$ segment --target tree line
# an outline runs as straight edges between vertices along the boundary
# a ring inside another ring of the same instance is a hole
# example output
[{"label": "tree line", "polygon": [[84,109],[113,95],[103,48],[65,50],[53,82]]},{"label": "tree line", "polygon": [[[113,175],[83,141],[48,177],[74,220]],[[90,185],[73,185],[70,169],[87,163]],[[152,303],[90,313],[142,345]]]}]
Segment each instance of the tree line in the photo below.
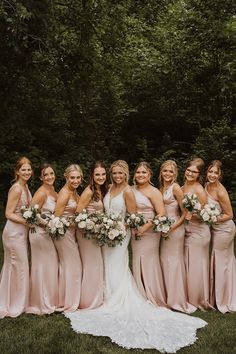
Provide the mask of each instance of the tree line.
[{"label": "tree line", "polygon": [[[1,107],[0,158],[1,199],[5,200],[15,161],[21,155],[27,155],[37,167],[41,161],[49,161],[55,165],[59,176],[62,176],[64,167],[72,162],[79,162],[86,173],[92,160],[101,159],[108,163],[119,158],[126,159],[132,169],[139,160],[150,161],[156,177],[161,162],[169,158],[175,159],[182,170],[187,159],[194,155],[202,157],[207,163],[216,158],[222,160],[224,168],[224,183],[229,190],[234,204],[236,203],[235,183],[236,179],[235,162],[235,147],[236,129],[233,123],[235,88],[233,77],[235,73],[234,38],[236,25],[234,0],[159,0],[76,0],[51,1],[47,0],[2,0],[0,4],[0,103]],[[63,183],[62,178],[58,179],[58,187]]]}]

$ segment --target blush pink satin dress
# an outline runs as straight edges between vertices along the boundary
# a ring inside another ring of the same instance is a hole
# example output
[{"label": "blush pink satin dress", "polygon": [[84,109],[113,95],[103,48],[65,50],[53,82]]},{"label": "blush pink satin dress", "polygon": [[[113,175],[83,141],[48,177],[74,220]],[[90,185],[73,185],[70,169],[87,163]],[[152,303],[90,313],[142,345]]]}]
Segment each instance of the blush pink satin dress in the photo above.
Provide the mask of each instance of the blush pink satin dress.
[{"label": "blush pink satin dress", "polygon": [[[80,256],[78,246],[75,235],[76,231],[75,226],[70,226],[63,237],[54,241],[55,246],[57,250],[59,259],[59,301],[57,311],[62,311],[71,312],[77,310],[79,306],[80,300],[81,286],[82,268]],[[73,199],[69,199],[68,203],[64,211],[63,216],[70,217],[74,215],[77,206],[77,202]]]},{"label": "blush pink satin dress", "polygon": [[[82,278],[81,295],[79,309],[90,309],[98,307],[103,303],[103,292],[104,270],[102,254],[101,248],[95,244],[93,240],[86,239],[81,232],[77,229],[77,239],[79,246],[82,264]],[[102,201],[91,201],[86,209],[88,213],[103,211],[103,205]]]},{"label": "blush pink satin dress", "polygon": [[199,220],[191,220],[185,224],[185,262],[187,278],[187,286],[188,302],[189,302],[196,307],[202,310],[211,309],[210,301],[209,296],[210,292],[209,285],[209,246],[211,238],[210,231],[209,227],[206,224]]},{"label": "blush pink satin dress", "polygon": [[[7,220],[2,236],[4,251],[4,261],[0,278],[0,318],[4,318],[5,316],[16,317],[23,313],[26,309],[28,305],[29,287],[29,275],[28,252],[28,234],[29,228],[19,223],[14,222],[10,220]],[[21,215],[20,208],[24,205],[29,206],[31,199],[31,195],[27,187],[23,190],[14,213]]]},{"label": "blush pink satin dress", "polygon": [[[29,236],[31,249],[31,261],[30,284],[29,306],[26,312],[40,315],[53,313],[56,309],[58,305],[58,258],[54,243],[43,227],[36,226],[36,233],[29,232]],[[45,215],[49,215],[53,213],[55,209],[55,200],[52,196],[48,196],[40,211]]]},{"label": "blush pink satin dress", "polygon": [[[132,251],[132,269],[133,275],[139,290],[143,297],[147,299],[154,304],[158,306],[162,306],[166,307],[166,298],[161,267],[160,265],[159,252],[159,247],[161,235],[150,228],[149,230],[144,233],[140,240],[136,240],[133,236],[131,241]],[[135,188],[133,188],[138,212],[142,213],[142,214],[146,220],[150,220],[154,218],[155,214],[153,206],[150,200],[142,193]]]},{"label": "blush pink satin dress", "polygon": [[[169,308],[187,313],[193,313],[197,308],[187,302],[187,290],[186,273],[184,261],[184,249],[185,229],[183,224],[176,229],[168,234],[168,238],[162,238],[160,249],[160,257],[164,280],[164,283],[167,295],[167,304]],[[178,203],[173,194],[174,183],[164,192],[163,197],[167,216],[172,218],[177,221],[180,217]]]},{"label": "blush pink satin dress", "polygon": [[[212,251],[211,255],[210,278],[210,300],[212,305],[217,307],[218,310],[223,313],[230,312],[236,312],[236,261],[234,252],[235,225],[232,219],[224,222],[214,224],[211,229],[212,239]],[[208,202],[216,205],[219,210],[222,211],[220,204],[207,192],[208,196]]]}]

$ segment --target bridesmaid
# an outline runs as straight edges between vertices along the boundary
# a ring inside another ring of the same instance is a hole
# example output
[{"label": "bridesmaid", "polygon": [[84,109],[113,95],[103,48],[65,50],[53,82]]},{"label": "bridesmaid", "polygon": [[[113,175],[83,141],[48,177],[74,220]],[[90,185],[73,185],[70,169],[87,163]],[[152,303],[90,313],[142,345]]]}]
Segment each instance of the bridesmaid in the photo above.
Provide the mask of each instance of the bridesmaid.
[{"label": "bridesmaid", "polygon": [[[30,289],[29,306],[26,312],[40,315],[53,313],[56,309],[58,304],[58,259],[56,250],[53,242],[46,232],[44,226],[46,222],[42,219],[40,226],[36,226],[36,233],[30,233],[29,236],[31,251],[31,262],[30,285]],[[48,216],[54,212],[57,198],[57,194],[54,189],[55,175],[53,168],[50,164],[43,164],[40,169],[40,177],[42,184],[33,197],[31,204],[32,205],[38,204],[42,214]]]},{"label": "bridesmaid", "polygon": [[[185,217],[187,221],[185,228],[186,235],[185,242],[185,261],[187,276],[187,285],[188,301],[197,308],[204,310],[211,308],[209,301],[209,246],[211,237],[209,227],[204,223],[200,219],[197,215],[188,212]],[[200,158],[194,158],[188,162],[185,172],[185,183],[182,188],[184,194],[190,193],[191,194],[195,194],[203,207],[207,202],[207,196],[205,191],[200,182],[199,182],[204,169],[204,161]]]},{"label": "bridesmaid", "polygon": [[[58,311],[64,311],[69,312],[77,310],[80,302],[82,268],[81,261],[75,235],[76,231],[74,226],[70,226],[62,238],[55,240],[55,245],[58,253],[59,261],[59,306]],[[74,216],[79,198],[76,190],[82,181],[83,175],[82,171],[79,165],[73,164],[66,168],[64,175],[66,179],[66,183],[59,192],[55,210],[55,216],[59,216],[70,217]]]},{"label": "bridesmaid", "polygon": [[16,317],[23,313],[28,305],[29,285],[29,270],[27,249],[28,243],[28,234],[29,226],[21,216],[20,209],[23,205],[29,206],[31,199],[31,195],[29,190],[27,184],[32,175],[32,169],[30,160],[26,157],[22,157],[16,162],[15,171],[15,182],[9,190],[7,204],[5,213],[7,220],[2,236],[4,251],[4,262],[1,274],[0,287],[0,318],[4,318],[5,316]]},{"label": "bridesmaid", "polygon": [[197,308],[187,302],[187,294],[186,273],[184,261],[184,247],[185,229],[183,223],[185,216],[185,211],[182,206],[183,192],[180,187],[176,182],[178,171],[175,161],[171,160],[167,160],[161,165],[159,177],[160,186],[160,190],[163,196],[166,213],[166,216],[174,219],[175,223],[171,226],[171,230],[168,234],[168,239],[161,239],[160,256],[164,279],[165,288],[167,293],[167,304],[169,308],[187,313],[193,313]]},{"label": "bridesmaid", "polygon": [[222,175],[222,165],[220,161],[214,160],[209,166],[207,170],[207,179],[206,190],[208,197],[208,202],[215,205],[220,210],[221,214],[218,218],[218,222],[211,227],[212,241],[211,267],[210,288],[210,298],[212,306],[216,306],[219,311],[223,313],[236,311],[236,260],[234,254],[234,248],[235,226],[234,222],[232,221],[233,213],[229,197],[225,188],[220,182]]},{"label": "bridesmaid", "polygon": [[[79,308],[84,309],[88,309],[95,308],[101,305],[103,301],[103,261],[101,247],[97,246],[93,241],[85,238],[82,232],[78,230],[77,233],[77,239],[80,251],[82,264],[82,281],[80,303]],[[83,209],[86,209],[88,213],[103,211],[103,199],[107,191],[106,176],[106,171],[105,166],[102,162],[98,161],[91,166],[89,184],[82,193],[77,206],[76,212],[82,212]]]},{"label": "bridesmaid", "polygon": [[131,241],[133,258],[132,259],[132,268],[134,277],[140,292],[143,296],[154,304],[160,306],[166,306],[166,298],[161,267],[159,257],[159,247],[161,235],[162,234],[152,231],[152,220],[156,214],[162,217],[165,213],[162,196],[159,190],[153,186],[151,184],[152,171],[150,165],[146,162],[141,162],[136,167],[134,173],[134,180],[135,186],[133,187],[137,208],[137,212],[140,212],[144,216],[145,220],[149,220],[149,222],[139,228],[136,235],[142,236],[140,240],[136,240],[133,236]]}]

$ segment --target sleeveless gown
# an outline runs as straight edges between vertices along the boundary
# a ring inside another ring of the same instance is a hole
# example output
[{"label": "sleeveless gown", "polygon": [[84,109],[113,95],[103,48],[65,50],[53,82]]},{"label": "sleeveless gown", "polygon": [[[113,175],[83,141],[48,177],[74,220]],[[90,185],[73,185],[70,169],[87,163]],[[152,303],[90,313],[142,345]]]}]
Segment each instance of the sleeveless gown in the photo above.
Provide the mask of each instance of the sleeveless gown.
[{"label": "sleeveless gown", "polygon": [[[76,233],[78,243],[81,257],[82,267],[82,277],[81,292],[80,303],[79,308],[84,309],[95,308],[101,305],[103,301],[103,282],[104,278],[103,261],[101,247],[98,246],[91,240],[84,238],[82,232],[78,229]],[[99,212],[103,211],[103,204],[101,200],[97,201],[91,201],[86,209],[88,213]]]},{"label": "sleeveless gown", "polygon": [[[183,224],[176,229],[168,234],[168,238],[161,240],[160,254],[161,262],[164,278],[164,282],[167,294],[167,305],[172,309],[188,313],[193,313],[197,308],[187,302],[187,292],[186,273],[184,261],[184,249],[185,229]],[[173,194],[174,183],[164,192],[163,197],[167,217],[173,218],[177,221],[180,217],[179,212],[179,205]]]},{"label": "sleeveless gown", "polygon": [[[23,313],[28,305],[29,287],[29,275],[28,252],[28,236],[29,228],[22,224],[7,220],[2,236],[4,252],[4,261],[0,278],[0,318],[4,318],[5,316],[16,317]],[[16,214],[21,215],[20,208],[25,205],[28,206],[31,200],[31,194],[26,185],[27,190],[23,190],[15,210]]]},{"label": "sleeveless gown", "polygon": [[[143,234],[140,240],[135,240],[135,236],[131,238],[132,252],[132,269],[133,275],[140,293],[154,304],[158,306],[162,306],[166,307],[166,298],[163,280],[163,276],[160,263],[159,254],[159,249],[161,236],[160,232],[153,232],[152,227]],[[150,220],[154,218],[155,212],[151,201],[141,192],[135,188],[133,188],[135,198],[138,212],[142,214],[146,220]]]},{"label": "sleeveless gown", "polygon": [[[30,244],[31,248],[31,261],[30,284],[29,306],[26,312],[40,315],[43,314],[49,314],[55,311],[58,305],[58,256],[53,241],[42,226],[36,226],[36,233],[29,233]],[[43,214],[48,216],[54,212],[56,203],[54,198],[49,195],[46,200],[41,209]]]},{"label": "sleeveless gown", "polygon": [[[112,341],[123,347],[130,348],[155,348],[162,352],[167,352],[172,353],[184,346],[190,345],[196,341],[196,329],[206,326],[206,322],[200,319],[173,312],[165,308],[158,308],[142,297],[137,288],[129,268],[128,244],[130,239],[130,233],[127,231],[127,235],[122,245],[111,248],[105,246],[103,250],[105,273],[105,301],[103,305],[96,309],[77,311],[73,313],[67,313],[64,315],[71,320],[71,326],[76,332],[87,333],[98,336],[106,336],[110,337]],[[104,200],[105,210],[120,214],[124,218],[126,210],[124,198],[122,193],[111,199],[109,191]]]},{"label": "sleeveless gown", "polygon": [[[79,307],[81,287],[81,283],[82,269],[80,256],[77,242],[76,241],[75,233],[76,231],[74,226],[70,226],[63,237],[54,241],[55,246],[57,250],[59,261],[59,295],[58,306],[57,311],[75,311]],[[73,216],[75,212],[77,206],[77,202],[73,199],[69,199],[68,203],[66,207],[62,216],[69,217]]]},{"label": "sleeveless gown", "polygon": [[198,308],[202,310],[210,309],[214,308],[210,305],[209,270],[209,247],[211,238],[210,231],[209,227],[203,222],[199,220],[194,219],[185,224],[185,262],[187,278],[187,284],[188,302]]},{"label": "sleeveless gown", "polygon": [[[230,312],[236,312],[236,261],[234,253],[234,248],[235,226],[233,220],[228,220],[224,222],[214,224],[211,229],[212,239],[212,251],[211,255],[210,278],[210,300],[212,305],[217,307],[218,310],[223,313]],[[208,202],[217,206],[217,208],[222,212],[221,206],[206,190],[208,197]]]}]

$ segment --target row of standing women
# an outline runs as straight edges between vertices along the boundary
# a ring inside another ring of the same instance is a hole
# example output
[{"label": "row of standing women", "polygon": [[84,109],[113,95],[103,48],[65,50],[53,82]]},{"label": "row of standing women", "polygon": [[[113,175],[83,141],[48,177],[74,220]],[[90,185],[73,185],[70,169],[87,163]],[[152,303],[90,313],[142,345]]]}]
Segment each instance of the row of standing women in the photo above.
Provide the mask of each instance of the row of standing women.
[{"label": "row of standing women", "polygon": [[[110,191],[113,199],[122,191],[128,212],[133,213],[137,211],[143,214],[146,220],[150,220],[155,216],[166,215],[175,219],[167,238],[162,238],[160,233],[153,232],[151,220],[135,231],[141,239],[137,242],[134,236],[131,240],[132,252],[132,271],[138,289],[142,296],[158,307],[164,307],[191,314],[197,309],[205,310],[217,308],[221,313],[236,311],[236,262],[234,254],[234,246],[235,226],[232,220],[233,214],[228,194],[220,181],[222,175],[221,162],[213,161],[207,169],[207,181],[204,188],[200,182],[204,164],[201,159],[195,158],[188,162],[185,173],[185,182],[182,189],[176,181],[178,173],[176,163],[170,159],[162,164],[159,177],[160,189],[155,188],[151,183],[152,171],[148,163],[142,162],[137,165],[134,174],[134,186],[122,188],[128,181],[129,171],[126,163],[120,159],[111,165],[111,183]],[[38,204],[43,214],[61,216],[72,216],[86,208],[88,212],[103,211],[103,199],[108,191],[105,165],[97,161],[91,168],[89,184],[79,198],[77,189],[83,178],[82,169],[77,165],[70,165],[65,171],[66,183],[57,195],[54,189],[55,174],[53,168],[47,164],[43,165],[40,171],[41,185],[32,198],[27,183],[32,175],[31,162],[25,157],[18,160],[15,170],[15,182],[9,190],[6,212],[7,222],[3,232],[4,260],[0,282],[0,318],[7,316],[15,317],[24,312],[41,315],[59,311],[71,312],[79,309],[88,309],[100,307],[104,301],[104,270],[102,249],[90,240],[85,238],[82,232],[72,226],[66,232],[65,236],[58,240],[53,240],[47,235],[43,223],[36,227],[36,233],[28,232],[31,227],[20,215],[21,205]],[[183,196],[188,193],[196,194],[202,206],[209,201],[217,206],[221,212],[216,224],[210,229],[197,215],[186,212],[182,205]],[[28,235],[31,249],[31,268],[29,272],[28,253]],[[208,256],[211,247],[211,257]]]}]

